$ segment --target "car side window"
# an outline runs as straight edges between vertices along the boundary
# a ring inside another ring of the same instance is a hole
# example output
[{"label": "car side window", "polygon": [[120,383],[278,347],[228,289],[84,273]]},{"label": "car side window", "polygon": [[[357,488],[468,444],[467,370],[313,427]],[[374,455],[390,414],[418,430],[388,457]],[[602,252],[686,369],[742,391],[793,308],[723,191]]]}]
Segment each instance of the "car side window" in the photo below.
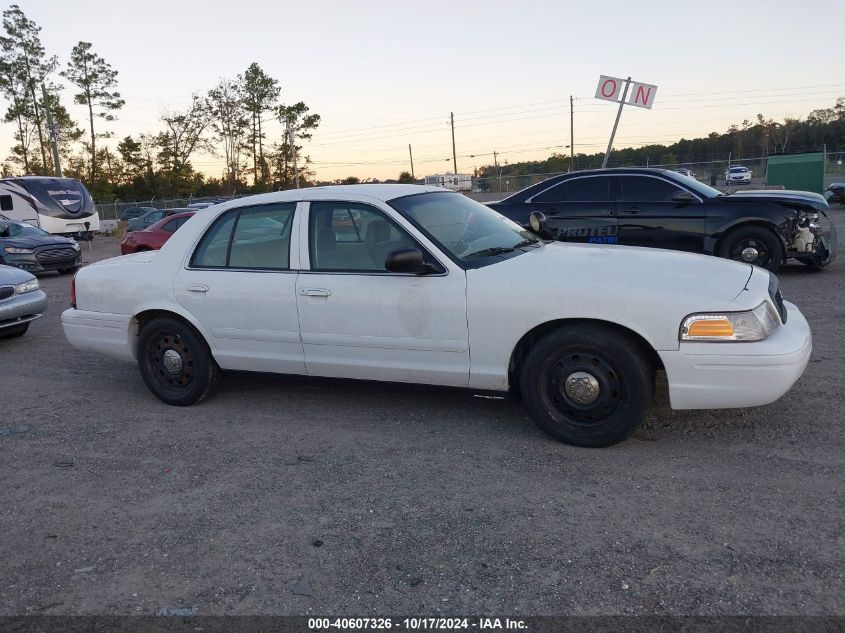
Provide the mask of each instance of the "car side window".
[{"label": "car side window", "polygon": [[13,209],[13,204],[11,195],[2,195],[0,198],[0,210],[5,211],[9,211]]},{"label": "car side window", "polygon": [[566,187],[565,198],[566,202],[606,202],[612,200],[610,188],[611,178],[602,176],[592,177],[573,178],[565,182]]},{"label": "car side window", "polygon": [[296,203],[276,203],[232,210],[217,219],[202,238],[191,259],[191,266],[198,268],[232,268],[258,270],[288,270],[292,222]]},{"label": "car side window", "polygon": [[561,203],[566,201],[566,182],[553,186],[553,187],[539,194],[533,198],[533,202],[542,203]]},{"label": "car side window", "polygon": [[671,202],[674,193],[685,190],[664,180],[656,178],[636,176],[625,176],[621,178],[622,194],[622,200],[626,202]]},{"label": "car side window", "polygon": [[168,222],[161,227],[165,232],[174,233],[178,228],[180,224],[180,219],[176,219]]},{"label": "car side window", "polygon": [[349,272],[359,271],[376,272],[386,272],[385,259],[390,252],[403,248],[419,248],[414,239],[378,209],[362,204],[343,202],[315,202],[310,204],[309,223],[309,246],[311,270],[320,271]]}]

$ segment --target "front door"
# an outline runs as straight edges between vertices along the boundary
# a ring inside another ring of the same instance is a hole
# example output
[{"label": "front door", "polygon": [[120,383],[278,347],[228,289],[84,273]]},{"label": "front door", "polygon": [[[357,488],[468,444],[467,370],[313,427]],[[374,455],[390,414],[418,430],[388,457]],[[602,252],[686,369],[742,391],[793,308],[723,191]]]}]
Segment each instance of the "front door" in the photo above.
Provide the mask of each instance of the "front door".
[{"label": "front door", "polygon": [[174,280],[174,292],[177,299],[202,325],[209,335],[209,343],[219,364],[225,369],[240,369],[284,373],[305,373],[296,302],[296,265],[291,266],[290,256],[292,235],[296,243],[296,203],[274,203],[232,209],[224,213],[211,225],[198,243],[187,267],[180,270]]},{"label": "front door", "polygon": [[547,217],[546,230],[555,239],[570,242],[595,243],[617,243],[617,225],[615,196],[616,176],[582,176],[568,179],[533,197],[531,201],[533,210],[542,212]]},{"label": "front door", "polygon": [[[366,204],[327,201],[310,203],[307,227],[302,227],[303,241],[307,241],[308,247],[297,282],[297,296],[303,346],[308,374],[312,375],[462,386],[468,386],[469,354],[466,308],[466,279],[464,271],[448,260],[439,261],[401,226],[402,221],[385,210]],[[409,247],[419,248],[439,272],[423,275],[389,273],[385,267],[385,258],[391,251]]]},{"label": "front door", "polygon": [[678,185],[656,176],[624,175],[619,177],[620,187],[620,200],[618,205],[619,237],[620,244],[652,247],[694,252],[702,252],[704,248],[706,216],[706,204],[697,199],[693,202],[674,202],[671,197],[676,193],[687,191]]}]

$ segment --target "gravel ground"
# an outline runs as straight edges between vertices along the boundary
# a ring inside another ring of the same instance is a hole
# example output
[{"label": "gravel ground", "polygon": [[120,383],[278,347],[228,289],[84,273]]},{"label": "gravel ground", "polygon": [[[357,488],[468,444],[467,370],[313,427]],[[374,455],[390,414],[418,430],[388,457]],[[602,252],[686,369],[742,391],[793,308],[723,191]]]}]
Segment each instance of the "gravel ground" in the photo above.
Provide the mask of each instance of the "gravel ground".
[{"label": "gravel ground", "polygon": [[[40,279],[51,301],[48,313],[21,339],[0,342],[2,369],[0,424],[0,614],[154,614],[166,609],[191,608],[198,614],[709,614],[845,614],[843,514],[843,448],[845,333],[845,252],[821,274],[792,263],[781,272],[783,294],[801,308],[814,330],[814,352],[806,374],[789,394],[773,405],[747,410],[671,412],[663,387],[645,425],[629,440],[610,449],[590,450],[561,445],[538,431],[516,402],[477,398],[465,391],[417,386],[230,373],[212,399],[188,409],[169,408],[147,392],[134,366],[72,349],[63,338],[59,315],[68,303],[70,278],[47,273]],[[86,255],[88,261],[116,255],[117,241],[102,237]],[[845,208],[832,212],[845,239]]]}]

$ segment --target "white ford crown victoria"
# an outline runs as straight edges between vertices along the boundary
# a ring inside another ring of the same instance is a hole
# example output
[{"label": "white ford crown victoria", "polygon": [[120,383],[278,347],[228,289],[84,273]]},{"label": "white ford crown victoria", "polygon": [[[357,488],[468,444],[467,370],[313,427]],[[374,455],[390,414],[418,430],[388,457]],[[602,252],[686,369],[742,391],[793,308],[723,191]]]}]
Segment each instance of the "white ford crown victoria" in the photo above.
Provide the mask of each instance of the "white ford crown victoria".
[{"label": "white ford crown victoria", "polygon": [[75,276],[72,307],[61,315],[65,334],[74,346],[136,362],[149,389],[166,404],[190,405],[209,395],[226,369],[434,384],[519,394],[538,426],[565,443],[602,447],[622,440],[637,427],[653,397],[655,371],[666,371],[671,406],[677,409],[744,407],[766,404],[782,396],[803,373],[812,348],[808,324],[795,306],[782,300],[775,277],[763,269],[731,261],[663,250],[543,241],[488,208],[461,195],[436,188],[407,185],[357,185],[287,191],[234,200],[197,213],[160,250],[110,259],[86,267]]}]

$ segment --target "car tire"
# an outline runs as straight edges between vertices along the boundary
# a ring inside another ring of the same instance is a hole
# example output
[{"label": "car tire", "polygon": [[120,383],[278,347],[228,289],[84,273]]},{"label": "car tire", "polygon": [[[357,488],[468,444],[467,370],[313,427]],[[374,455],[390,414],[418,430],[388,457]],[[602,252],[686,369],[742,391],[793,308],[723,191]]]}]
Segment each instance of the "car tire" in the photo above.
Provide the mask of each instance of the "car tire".
[{"label": "car tire", "polygon": [[8,339],[20,337],[24,335],[27,331],[29,327],[30,323],[28,322],[17,326],[0,329],[0,339]]},{"label": "car tire", "polygon": [[152,393],[167,404],[178,406],[189,406],[206,398],[218,385],[222,376],[222,371],[215,361],[205,340],[193,327],[177,319],[169,317],[158,317],[143,326],[138,340],[137,357],[140,372],[145,383]]},{"label": "car tire", "polygon": [[[785,252],[781,241],[773,231],[761,226],[752,225],[738,228],[731,231],[721,239],[717,252],[717,256],[760,266],[774,272],[778,271],[784,260]],[[751,251],[757,252],[756,258]]]},{"label": "car tire", "polygon": [[536,424],[549,435],[565,443],[587,447],[606,447],[625,440],[641,423],[654,394],[654,371],[648,353],[631,338],[610,328],[575,324],[561,327],[541,339],[530,350],[520,371],[520,388],[525,407]]}]

